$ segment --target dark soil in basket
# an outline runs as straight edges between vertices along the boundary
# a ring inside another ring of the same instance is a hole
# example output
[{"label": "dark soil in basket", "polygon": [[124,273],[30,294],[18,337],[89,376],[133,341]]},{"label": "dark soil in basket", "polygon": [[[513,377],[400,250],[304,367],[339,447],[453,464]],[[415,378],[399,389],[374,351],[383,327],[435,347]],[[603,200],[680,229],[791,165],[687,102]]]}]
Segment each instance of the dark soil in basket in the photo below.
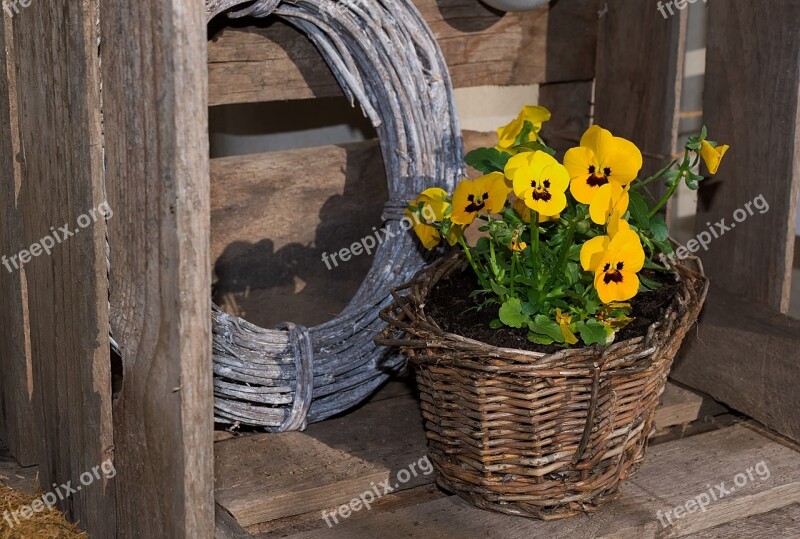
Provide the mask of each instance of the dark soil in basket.
[{"label": "dark soil in basket", "polygon": [[[489,324],[498,317],[499,306],[495,305],[488,306],[479,311],[474,308],[481,304],[481,298],[468,296],[469,292],[478,288],[477,278],[469,267],[464,271],[442,279],[431,292],[425,307],[426,312],[438,323],[442,330],[499,347],[519,349],[547,353],[552,353],[563,349],[552,345],[542,345],[530,342],[527,338],[528,329],[519,329],[504,327],[495,330],[490,328]],[[670,304],[680,286],[674,275],[646,270],[642,274],[663,285],[658,290],[639,293],[630,301],[633,311],[634,320],[616,335],[615,342],[621,341],[646,335],[647,328],[661,317]]]}]

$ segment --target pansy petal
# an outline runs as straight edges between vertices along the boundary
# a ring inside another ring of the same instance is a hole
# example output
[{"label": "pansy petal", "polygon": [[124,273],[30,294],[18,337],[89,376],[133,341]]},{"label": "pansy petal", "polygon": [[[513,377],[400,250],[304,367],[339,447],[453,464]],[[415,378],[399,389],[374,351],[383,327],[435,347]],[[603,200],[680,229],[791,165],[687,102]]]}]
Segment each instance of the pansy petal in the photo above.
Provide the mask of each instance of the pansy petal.
[{"label": "pansy petal", "polygon": [[548,179],[550,182],[550,191],[564,193],[570,184],[569,174],[566,168],[553,159],[553,163],[545,167],[542,172],[542,177]]},{"label": "pansy petal", "polygon": [[540,215],[544,217],[550,217],[558,214],[563,211],[567,204],[567,200],[565,194],[561,192],[551,192],[551,198],[548,200],[538,200],[534,201],[533,209],[539,212]]},{"label": "pansy petal", "polygon": [[643,158],[641,152],[635,144],[628,140],[620,137],[613,137],[610,143],[605,156],[599,159],[604,171],[610,169],[609,179],[624,185],[631,183],[637,176],[643,165]]},{"label": "pansy petal", "polygon": [[509,159],[505,166],[504,172],[506,177],[513,182],[514,179],[518,170],[530,166],[530,162],[529,158],[532,156],[532,152],[520,152]]},{"label": "pansy petal", "polygon": [[616,211],[611,214],[608,224],[608,230],[609,236],[613,238],[616,234],[622,231],[630,230],[630,226],[627,221],[621,218],[622,213]]},{"label": "pansy petal", "polygon": [[593,222],[600,225],[605,225],[613,213],[617,212],[624,213],[627,209],[629,202],[629,194],[620,185],[615,182],[611,182],[600,187],[595,194],[590,203],[590,216]]},{"label": "pansy petal", "polygon": [[525,105],[520,114],[523,120],[531,122],[535,126],[541,126],[542,123],[551,119],[551,113],[547,108],[539,106]]},{"label": "pansy petal", "polygon": [[708,142],[703,140],[701,144],[700,154],[707,167],[710,174],[715,175],[717,172],[722,159],[729,148],[728,144],[715,147]]},{"label": "pansy petal", "polygon": [[594,152],[589,148],[581,146],[569,149],[566,153],[564,157],[563,163],[567,170],[572,181],[580,178],[585,180],[590,176],[590,166],[596,170],[599,165]]},{"label": "pansy petal", "polygon": [[585,242],[581,249],[580,256],[581,265],[585,271],[596,271],[599,264],[610,241],[609,236],[598,236]]},{"label": "pansy petal", "polygon": [[485,176],[484,190],[489,196],[487,204],[487,209],[492,213],[498,213],[502,211],[505,205],[508,193],[504,174],[497,172],[493,172]]},{"label": "pansy petal", "polygon": [[453,207],[451,215],[451,219],[454,224],[465,225],[472,223],[475,217],[475,213],[469,212],[465,209],[472,203],[468,200],[470,195],[474,196],[475,182],[468,179],[463,179],[457,186],[453,196]]},{"label": "pansy petal", "polygon": [[588,148],[593,151],[599,163],[604,163],[606,159],[613,150],[614,137],[611,132],[596,125],[592,125],[583,135],[580,142],[580,147]]}]

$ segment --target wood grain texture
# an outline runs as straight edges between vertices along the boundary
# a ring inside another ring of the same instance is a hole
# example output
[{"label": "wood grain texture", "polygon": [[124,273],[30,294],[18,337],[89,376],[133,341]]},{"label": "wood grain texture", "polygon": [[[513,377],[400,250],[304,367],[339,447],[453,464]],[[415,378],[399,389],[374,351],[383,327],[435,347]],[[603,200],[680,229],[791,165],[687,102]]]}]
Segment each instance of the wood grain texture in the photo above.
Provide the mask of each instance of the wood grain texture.
[{"label": "wood grain texture", "polygon": [[216,500],[245,528],[275,519],[325,509],[345,503],[386,480],[399,491],[432,482],[434,477],[419,472],[400,485],[396,473],[416,463],[425,456],[425,438],[417,400],[406,396],[369,404],[345,417],[311,425],[305,433],[293,432],[247,436],[215,443],[216,461]]},{"label": "wood grain texture", "polygon": [[[594,71],[598,0],[575,0],[523,13],[499,13],[480,3],[469,0],[417,0],[416,5],[435,35],[445,57],[455,87],[490,85],[512,85],[593,79]],[[318,52],[301,32],[280,21],[252,21],[223,22],[219,18],[212,22],[212,38],[209,44],[209,105],[307,98],[340,95],[341,91]]]},{"label": "wood grain texture", "polygon": [[[645,156],[644,165],[640,178],[648,177],[667,164],[676,150],[684,57],[687,10],[680,10],[665,20],[653,3],[640,1],[608,0],[606,13],[601,17],[597,50],[594,122],[620,136],[634,141]],[[655,194],[661,189],[651,188]]]},{"label": "wood grain texture", "polygon": [[[98,32],[96,24],[97,0],[83,0],[68,3],[46,0],[30,4],[13,17],[13,54],[19,125],[19,183],[18,211],[23,217],[23,244],[28,247],[64,224],[73,234],[54,247],[51,254],[42,253],[26,265],[34,391],[38,392],[35,422],[25,427],[34,430],[39,438],[40,485],[46,490],[70,480],[75,486],[81,474],[101,464],[113,454],[110,366],[108,334],[108,289],[105,254],[105,224],[102,218],[81,229],[79,218],[104,201],[101,123],[100,74],[97,54]],[[116,481],[104,480],[87,485],[57,506],[96,537],[113,537],[115,527],[114,495]]]},{"label": "wood grain texture", "polygon": [[232,515],[219,504],[215,504],[215,530],[214,539],[246,539],[251,537],[238,523]]},{"label": "wood grain texture", "polygon": [[593,81],[587,81],[577,82],[554,83],[542,84],[539,88],[539,104],[549,109],[552,114],[551,120],[545,124],[542,135],[548,144],[557,151],[556,157],[561,161],[566,150],[578,145],[581,137],[592,122]]},{"label": "wood grain texture", "polygon": [[[366,490],[388,478],[393,480],[398,471],[417,461],[426,454],[425,437],[417,399],[408,393],[408,384],[394,380],[376,394],[371,401],[360,409],[344,417],[312,425],[303,433],[243,436],[226,439],[215,444],[217,485],[217,502],[233,514],[244,527],[264,533],[292,527],[291,522],[273,521],[295,516],[305,530],[311,528],[310,522],[316,519],[322,525],[320,511],[346,503]],[[668,383],[663,400],[656,413],[659,427],[686,423],[697,419],[700,406],[697,395]],[[434,482],[433,475],[419,475],[400,487],[399,491]]]},{"label": "wood grain texture", "polygon": [[202,0],[107,0],[101,12],[102,54],[108,197],[116,215],[109,225],[111,276],[112,331],[121,348],[124,379],[114,403],[114,428],[116,451],[118,537],[211,538],[214,533],[211,358],[210,337],[209,183],[206,86],[206,30]]},{"label": "wood grain texture", "polygon": [[709,295],[695,335],[690,332],[683,349],[673,365],[672,377],[678,381],[701,390],[731,407],[752,417],[795,441],[800,441],[800,418],[796,412],[800,407],[800,395],[792,383],[800,378],[800,363],[797,358],[800,347],[800,321],[773,312],[769,309],[715,287]]},{"label": "wood grain texture", "polygon": [[[322,258],[323,253],[334,253],[373,232],[372,227],[380,227],[384,203],[388,195],[384,163],[377,140],[364,142],[211,159],[211,256],[214,267],[214,301],[226,310],[262,327],[272,327],[283,320],[292,320],[310,327],[333,318],[347,305],[362,282],[373,261],[372,255],[362,254],[341,265],[330,263],[330,270]],[[466,149],[495,144],[496,134],[467,131],[464,135]]]},{"label": "wood grain texture", "polygon": [[38,467],[34,466],[28,467],[23,467],[16,461],[7,448],[0,446],[0,483],[19,491],[31,494],[35,492],[39,489],[38,480]]},{"label": "wood grain texture", "polygon": [[727,539],[743,537],[750,539],[796,539],[800,525],[800,504],[794,504],[765,513],[736,520],[708,530],[686,536],[687,539]]},{"label": "wood grain texture", "polygon": [[35,423],[34,402],[37,397],[34,385],[30,343],[26,269],[15,270],[10,258],[27,246],[23,240],[23,214],[18,206],[17,197],[21,187],[20,152],[14,55],[11,21],[3,11],[0,15],[0,43],[4,48],[4,53],[0,55],[0,77],[4,82],[0,87],[0,210],[3,216],[3,225],[0,231],[0,256],[4,257],[0,272],[0,303],[3,307],[0,311],[0,371],[3,375],[0,379],[0,437],[10,449],[12,454],[24,465],[34,465],[38,462],[39,435],[29,426]]},{"label": "wood grain texture", "polygon": [[[707,273],[714,284],[781,312],[788,312],[798,193],[800,186],[800,49],[792,44],[800,42],[800,4],[792,0],[778,0],[765,9],[761,5],[743,0],[732,0],[725,2],[713,2],[709,7],[709,22],[704,101],[704,117],[713,138],[731,145],[731,150],[714,180],[700,188],[696,231],[707,230],[708,224],[723,220],[738,227],[715,241],[703,258]],[[769,213],[758,213],[739,224],[734,223],[734,212],[761,194],[769,205]],[[743,113],[748,114],[747,129],[743,130],[738,118]],[[756,143],[752,138],[751,133],[763,133]],[[731,40],[730,35],[740,35],[741,39]]]},{"label": "wood grain texture", "polygon": [[[291,535],[289,539],[318,539],[340,537],[363,539],[387,535],[432,539],[501,537],[508,539],[543,537],[580,539],[636,537],[640,539],[681,537],[753,515],[758,515],[796,503],[800,498],[800,454],[741,426],[734,427],[652,447],[640,472],[628,480],[619,499],[595,515],[551,522],[520,518],[480,510],[453,496],[389,512],[375,512],[367,518],[342,523],[331,530],[322,525],[317,530]],[[755,479],[708,505],[705,512],[686,513],[664,526],[659,521],[658,512],[664,513],[723,482],[729,490],[737,473],[745,473],[749,467]],[[770,471],[769,478],[763,480],[752,470],[762,459]]]}]

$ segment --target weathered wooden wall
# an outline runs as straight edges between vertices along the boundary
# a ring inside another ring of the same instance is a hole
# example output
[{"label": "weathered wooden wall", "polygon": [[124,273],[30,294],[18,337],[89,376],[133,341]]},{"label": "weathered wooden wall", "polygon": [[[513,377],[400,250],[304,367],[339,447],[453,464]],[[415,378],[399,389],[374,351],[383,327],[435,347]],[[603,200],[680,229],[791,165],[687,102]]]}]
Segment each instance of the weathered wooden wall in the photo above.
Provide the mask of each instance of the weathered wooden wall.
[{"label": "weathered wooden wall", "polygon": [[111,270],[111,328],[121,347],[124,378],[121,389],[114,402],[114,435],[118,473],[116,513],[119,537],[206,538],[213,534],[213,488],[211,354],[210,344],[209,177],[207,121],[206,35],[203,0],[102,0],[101,23],[108,198],[117,213],[109,226]]},{"label": "weathered wooden wall", "polygon": [[[43,253],[30,261],[5,290],[11,290],[9,309],[18,322],[25,310],[24,293],[18,294],[18,284],[27,281],[27,307],[30,324],[30,374],[18,380],[24,390],[5,398],[34,397],[34,420],[21,427],[32,433],[40,474],[40,486],[49,491],[53,483],[80,485],[78,477],[113,456],[108,328],[108,286],[105,255],[105,224],[102,219],[79,231],[78,218],[104,201],[99,70],[97,51],[96,0],[83,0],[66,4],[53,0],[31,3],[12,18],[6,10],[5,40],[8,69],[13,71],[8,91],[16,117],[4,129],[5,138],[11,136],[11,153],[5,156],[16,163],[3,180],[15,188],[6,195],[17,200],[10,229],[18,238],[12,249],[26,248],[57,229],[65,225],[75,234],[54,247],[50,256]],[[102,479],[83,487],[58,505],[97,536],[113,537],[115,481]],[[27,341],[17,326],[12,354],[0,361],[12,361],[11,372],[20,373]],[[21,450],[25,461],[30,452]]]},{"label": "weathered wooden wall", "polygon": [[[696,232],[709,234],[711,227],[719,236],[700,254],[712,283],[708,307],[701,319],[696,340],[690,341],[673,374],[676,379],[704,391],[794,440],[800,440],[800,393],[795,389],[800,376],[800,322],[784,315],[788,309],[800,175],[800,31],[800,4],[792,0],[777,0],[768,6],[743,0],[710,3],[704,102],[704,119],[714,138],[731,145],[718,175],[700,188]],[[762,195],[769,211],[753,208],[753,200]],[[746,219],[737,223],[733,214],[738,210],[746,212]],[[753,215],[744,208],[749,202]]]}]

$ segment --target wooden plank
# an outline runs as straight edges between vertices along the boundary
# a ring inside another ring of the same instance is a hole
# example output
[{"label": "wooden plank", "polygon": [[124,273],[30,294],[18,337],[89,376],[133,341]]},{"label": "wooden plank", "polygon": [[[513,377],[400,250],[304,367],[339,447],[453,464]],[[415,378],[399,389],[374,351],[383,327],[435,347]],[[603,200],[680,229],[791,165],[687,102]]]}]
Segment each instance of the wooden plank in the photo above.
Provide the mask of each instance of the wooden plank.
[{"label": "wooden plank", "polygon": [[667,383],[658,408],[656,409],[655,418],[655,425],[658,430],[673,426],[692,422],[696,420],[700,417],[700,413],[703,403],[703,397],[693,392],[677,386],[671,383]]},{"label": "wooden plank", "polygon": [[[676,151],[687,15],[687,10],[679,10],[665,20],[652,2],[609,0],[606,4],[608,9],[601,18],[597,50],[594,122],[616,134],[634,141],[646,156],[641,177],[647,177],[664,166]],[[660,189],[651,189],[655,194]]]},{"label": "wooden plank", "polygon": [[345,503],[387,480],[399,491],[432,482],[433,477],[419,472],[404,483],[400,483],[396,473],[418,462],[426,453],[426,443],[418,401],[409,397],[400,397],[367,405],[345,417],[311,425],[305,433],[296,432],[257,435],[232,439],[215,444],[216,500],[245,528],[275,519],[321,510]]},{"label": "wooden plank", "polygon": [[[456,497],[450,497],[390,512],[374,512],[367,518],[346,521],[330,529],[322,523],[317,530],[291,535],[289,539],[318,539],[338,537],[379,537],[390,533],[396,536],[423,537],[431,539],[503,537],[508,539],[536,537],[603,538],[637,537],[642,539],[680,537],[753,515],[761,514],[796,503],[800,500],[800,454],[770,440],[743,426],[734,427],[653,447],[640,472],[625,483],[621,498],[592,516],[547,522],[509,516],[477,509]],[[670,512],[672,525],[664,514],[713,489],[723,482],[728,494],[706,505],[706,511],[685,512],[677,519]],[[747,481],[740,486],[735,483],[737,474],[743,474]],[[770,476],[765,478],[764,465]],[[753,480],[746,475],[749,468]],[[662,526],[658,516],[668,525]]]},{"label": "wooden plank", "polygon": [[800,321],[774,313],[769,309],[716,288],[709,296],[699,322],[697,335],[690,333],[672,370],[672,377],[681,383],[698,388],[727,405],[761,422],[778,432],[796,441],[800,441],[800,418],[797,414],[800,404],[800,394],[795,389],[793,382],[800,379]]},{"label": "wooden plank", "polygon": [[23,467],[16,461],[7,448],[0,446],[0,483],[19,491],[31,494],[39,489],[38,480],[38,467],[34,466],[30,467]]},{"label": "wooden plank", "polygon": [[765,513],[740,519],[711,529],[687,536],[687,539],[727,539],[741,537],[746,537],[750,539],[796,539],[800,525],[800,504],[793,504],[788,506]]},{"label": "wooden plank", "polygon": [[[745,0],[732,0],[710,4],[704,102],[704,118],[714,138],[732,146],[718,177],[699,191],[697,232],[706,231],[710,224],[725,219],[728,226],[739,226],[717,239],[703,257],[706,271],[714,284],[783,313],[788,312],[798,193],[800,189],[800,49],[785,44],[800,42],[800,4],[793,0],[780,0],[771,3],[769,9]],[[762,194],[770,210],[737,225],[733,213]],[[735,110],[748,116],[748,133],[764,133],[757,144],[743,131]],[[730,35],[740,35],[743,39],[731,40]]]},{"label": "wooden plank", "polygon": [[[82,473],[91,471],[113,456],[110,367],[108,333],[108,286],[105,253],[105,223],[103,217],[85,218],[104,201],[100,81],[98,56],[97,0],[66,3],[46,0],[28,5],[12,18],[13,55],[19,124],[19,168],[21,176],[18,203],[19,214],[23,216],[24,246],[32,246],[49,235],[49,243],[56,243],[52,233],[62,240],[52,247],[50,255],[38,248],[39,255],[26,264],[28,291],[33,389],[37,392],[35,422],[24,428],[35,429],[40,440],[39,465],[41,487],[50,491],[52,484],[77,484]],[[115,533],[114,495],[116,482],[103,476],[57,504],[67,515],[96,537],[113,537]],[[54,230],[63,226],[73,235]]]},{"label": "wooden plank", "polygon": [[539,88],[539,104],[549,109],[552,114],[551,120],[545,124],[542,135],[548,144],[557,151],[557,158],[562,159],[566,150],[579,144],[580,138],[592,123],[592,105],[593,81],[588,81],[576,82],[554,83],[543,84]]},{"label": "wooden plank", "polygon": [[21,188],[20,162],[16,157],[20,151],[16,88],[16,76],[13,64],[14,51],[11,22],[5,10],[0,16],[0,42],[3,46],[3,51],[0,55],[0,77],[6,82],[0,85],[0,209],[3,215],[3,226],[0,230],[0,254],[3,258],[3,265],[0,269],[0,303],[3,307],[0,311],[0,372],[4,373],[0,380],[0,437],[8,446],[13,454],[22,464],[31,465],[37,462],[37,451],[40,444],[36,431],[28,427],[35,422],[33,402],[36,397],[33,381],[28,313],[27,280],[25,267],[15,270],[8,258],[23,250],[23,216],[16,200]]},{"label": "wooden plank", "polygon": [[[441,46],[455,87],[490,85],[518,85],[545,82],[591,80],[594,75],[598,0],[575,0],[528,12],[502,14],[473,0],[417,0],[416,4]],[[341,91],[319,54],[305,36],[284,22],[247,20],[243,22],[229,22],[223,29],[221,21],[212,22],[212,39],[209,43],[209,105],[319,97],[340,95]]]},{"label": "wooden plank", "polygon": [[123,384],[114,401],[115,460],[117,467],[117,537],[209,538],[214,532],[211,353],[210,342],[209,182],[207,116],[206,30],[203,0],[105,0],[101,12],[104,118],[109,199],[116,214],[110,225],[112,331],[122,351]]},{"label": "wooden plank", "polygon": [[215,504],[215,530],[214,539],[246,539],[251,537],[238,523],[232,515],[219,504]]},{"label": "wooden plank", "polygon": [[[211,159],[211,257],[214,264],[214,301],[229,313],[239,315],[262,327],[271,327],[287,319],[310,327],[330,320],[349,303],[371,266],[372,256],[365,254],[353,258],[345,264],[324,263],[322,254],[335,252],[372,233],[372,227],[380,227],[383,208],[388,193],[384,166],[377,140],[365,142]],[[496,144],[496,133],[464,132],[466,149]]]},{"label": "wooden plank", "polygon": [[[426,454],[425,437],[417,400],[403,391],[393,398],[380,399],[382,393],[395,394],[400,382],[386,386],[368,405],[344,417],[312,425],[305,433],[292,433],[243,436],[219,442],[215,445],[217,482],[216,501],[233,514],[243,527],[265,533],[290,526],[284,523],[270,521],[307,514],[298,521],[307,529],[310,521],[322,519],[320,511],[345,503],[386,479],[394,479],[396,473],[417,461]],[[697,418],[702,398],[668,383],[664,400],[656,413],[663,425],[689,422]],[[419,475],[399,487],[398,491],[433,482],[433,475]]]}]

